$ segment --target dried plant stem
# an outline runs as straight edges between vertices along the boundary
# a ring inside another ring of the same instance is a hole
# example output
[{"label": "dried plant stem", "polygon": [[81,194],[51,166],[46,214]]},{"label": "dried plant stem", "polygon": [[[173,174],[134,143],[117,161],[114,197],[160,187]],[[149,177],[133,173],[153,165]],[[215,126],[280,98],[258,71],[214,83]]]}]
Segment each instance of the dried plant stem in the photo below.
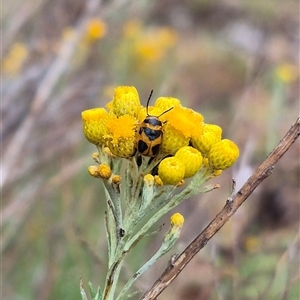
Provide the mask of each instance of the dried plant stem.
[{"label": "dried plant stem", "polygon": [[300,134],[300,116],[293,125],[275,148],[268,156],[265,160],[254,172],[251,176],[237,193],[233,193],[227,200],[225,205],[219,214],[215,218],[186,248],[179,256],[172,258],[168,266],[162,274],[153,285],[139,300],[154,300],[179,274],[190,261],[207,243],[225,224],[229,219],[237,210],[242,204],[251,194],[260,183],[272,173],[274,166],[296,140]]}]

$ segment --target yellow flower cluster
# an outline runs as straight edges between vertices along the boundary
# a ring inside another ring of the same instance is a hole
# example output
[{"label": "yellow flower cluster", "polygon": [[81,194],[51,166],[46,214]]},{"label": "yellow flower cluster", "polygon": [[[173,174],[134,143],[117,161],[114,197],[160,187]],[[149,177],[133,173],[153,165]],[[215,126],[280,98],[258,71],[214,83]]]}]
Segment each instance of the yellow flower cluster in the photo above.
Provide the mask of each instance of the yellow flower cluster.
[{"label": "yellow flower cluster", "polygon": [[[118,86],[115,91],[112,101],[107,104],[107,108],[93,108],[82,112],[83,129],[86,138],[100,149],[108,148],[112,155],[123,158],[128,158],[145,152],[149,156],[161,156],[158,167],[159,180],[156,176],[155,182],[161,182],[165,185],[177,185],[185,179],[193,176],[204,166],[214,174],[220,174],[219,170],[224,170],[233,165],[239,155],[239,149],[232,141],[221,138],[222,130],[219,126],[211,124],[204,124],[202,115],[189,108],[183,107],[178,99],[170,97],[159,97],[156,101],[154,106],[144,107],[140,104],[139,95],[134,86]],[[149,150],[142,153],[140,145]],[[155,146],[159,151],[153,155]],[[149,116],[154,120],[149,122]]]},{"label": "yellow flower cluster", "polygon": [[101,164],[98,166],[91,166],[88,168],[88,172],[89,172],[91,176],[104,179],[109,179],[111,177],[112,173],[112,172],[109,166],[105,164]]},{"label": "yellow flower cluster", "polygon": [[131,44],[134,50],[134,55],[138,60],[142,59],[142,61],[156,62],[161,60],[167,50],[174,45],[177,39],[177,34],[171,29],[166,27],[152,28],[146,32],[141,23],[137,20],[132,20],[125,24],[124,31],[124,35],[127,39],[131,41]]},{"label": "yellow flower cluster", "polygon": [[[131,20],[125,23],[123,30],[123,37],[121,37],[119,47],[116,48],[117,52],[116,56],[121,60],[116,67],[120,68],[124,73],[124,66],[134,72],[138,71],[139,74],[143,74],[144,77],[150,77],[153,73],[157,74],[161,68],[161,62],[165,62],[171,58],[174,46],[177,41],[177,32],[172,28],[161,26],[145,26],[138,20]],[[122,60],[126,62],[126,65],[122,64]]]}]

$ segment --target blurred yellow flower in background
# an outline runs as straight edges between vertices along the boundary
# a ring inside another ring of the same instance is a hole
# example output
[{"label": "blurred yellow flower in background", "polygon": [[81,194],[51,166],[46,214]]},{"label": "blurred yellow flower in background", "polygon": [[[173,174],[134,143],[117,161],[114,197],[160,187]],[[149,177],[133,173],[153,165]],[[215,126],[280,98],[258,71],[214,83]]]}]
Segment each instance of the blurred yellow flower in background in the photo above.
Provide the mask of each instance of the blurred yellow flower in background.
[{"label": "blurred yellow flower in background", "polygon": [[298,69],[295,65],[288,63],[283,63],[276,67],[275,72],[276,75],[278,79],[285,83],[290,83],[296,80],[299,74]]},{"label": "blurred yellow flower in background", "polygon": [[134,53],[138,58],[150,61],[151,62],[156,62],[162,59],[166,52],[168,50],[174,45],[177,39],[177,36],[174,30],[166,27],[161,28],[152,28],[145,32],[143,32],[137,40],[134,49]]},{"label": "blurred yellow flower in background", "polygon": [[88,22],[86,32],[86,36],[87,40],[92,41],[99,40],[103,38],[106,34],[107,28],[106,23],[102,21],[103,20],[97,18],[93,18]]},{"label": "blurred yellow flower in background", "polygon": [[[123,37],[118,48],[116,56],[125,63],[125,67],[129,68],[130,72],[142,72],[144,77],[146,75],[156,74],[155,68],[159,63],[165,59],[168,52],[175,44],[177,40],[177,32],[171,28],[155,26],[146,27],[138,20],[130,20],[124,24],[123,31]],[[116,67],[124,71],[124,66],[122,63]]]},{"label": "blurred yellow flower in background", "polygon": [[132,19],[134,20],[128,20],[130,21],[126,22],[124,26],[123,31],[125,38],[133,38],[139,35],[142,30],[142,26],[140,21],[136,19]]},{"label": "blurred yellow flower in background", "polygon": [[17,75],[20,71],[22,67],[23,64],[28,56],[28,50],[25,44],[18,42],[14,44],[10,50],[4,58],[3,61],[3,72],[8,74],[11,75]]}]

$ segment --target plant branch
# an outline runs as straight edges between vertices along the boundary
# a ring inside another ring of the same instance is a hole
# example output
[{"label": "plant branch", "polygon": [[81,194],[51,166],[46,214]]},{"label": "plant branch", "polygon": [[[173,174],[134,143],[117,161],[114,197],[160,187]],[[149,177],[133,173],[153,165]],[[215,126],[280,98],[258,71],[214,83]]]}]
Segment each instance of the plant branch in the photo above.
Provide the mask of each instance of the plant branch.
[{"label": "plant branch", "polygon": [[268,156],[262,164],[256,169],[252,175],[241,188],[239,191],[228,198],[225,205],[219,214],[215,218],[186,248],[179,256],[172,258],[168,266],[162,274],[153,285],[139,300],[154,300],[180,273],[190,261],[207,243],[224,225],[263,180],[271,175],[274,166],[296,140],[300,134],[300,118],[299,116],[295,123],[291,127],[283,138],[275,148]]}]

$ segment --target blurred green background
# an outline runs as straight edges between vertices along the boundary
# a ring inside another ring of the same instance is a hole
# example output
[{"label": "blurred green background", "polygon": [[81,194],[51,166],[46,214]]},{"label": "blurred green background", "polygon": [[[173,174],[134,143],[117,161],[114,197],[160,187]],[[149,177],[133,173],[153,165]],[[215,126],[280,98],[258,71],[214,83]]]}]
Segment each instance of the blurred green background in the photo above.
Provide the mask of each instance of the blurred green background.
[{"label": "blurred green background", "polygon": [[[230,193],[232,176],[236,179],[239,188],[279,141],[299,114],[299,2],[294,0],[198,1],[145,1],[14,0],[2,3],[2,74],[1,173],[2,177],[1,226],[2,276],[1,299],[35,299],[39,300],[62,299],[80,300],[79,280],[82,276],[85,288],[89,280],[96,286],[103,283],[106,270],[106,246],[103,216],[106,205],[100,182],[88,175],[87,168],[92,162],[91,155],[96,149],[84,139],[80,112],[88,108],[104,106],[113,96],[113,89],[119,85],[134,85],[139,92],[141,101],[144,105],[151,89],[154,89],[154,99],[160,96],[178,97],[183,104],[202,113],[206,123],[215,123],[223,128],[223,136],[236,142],[240,148],[241,155],[237,165],[223,174],[214,181],[221,184],[221,189],[188,200],[176,209],[186,220],[180,239],[172,253],[180,252],[210,221],[221,209]],[[159,298],[179,300],[226,299],[299,299],[299,140],[276,166],[272,176],[259,187],[225,227],[218,233]],[[158,247],[165,230],[151,240],[143,240],[129,259],[122,278],[124,282]],[[167,255],[138,281],[137,289],[147,290],[164,269],[171,255]],[[170,215],[160,222],[167,222]]]}]

